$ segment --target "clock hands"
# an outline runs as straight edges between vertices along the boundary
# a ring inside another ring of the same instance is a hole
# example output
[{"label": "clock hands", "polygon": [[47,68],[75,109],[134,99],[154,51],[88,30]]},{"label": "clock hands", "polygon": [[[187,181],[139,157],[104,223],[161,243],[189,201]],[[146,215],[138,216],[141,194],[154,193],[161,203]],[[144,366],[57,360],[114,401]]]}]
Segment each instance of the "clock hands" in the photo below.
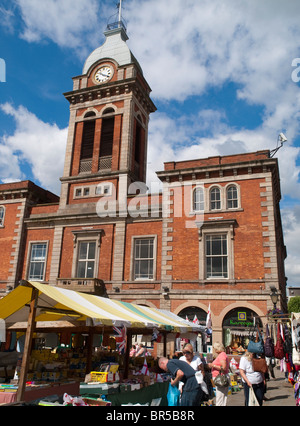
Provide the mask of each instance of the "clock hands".
[{"label": "clock hands", "polygon": [[108,77],[110,73],[108,70],[106,73],[100,71],[100,75],[105,76],[103,77]]},{"label": "clock hands", "polygon": [[99,69],[95,77],[98,81],[103,81],[108,79],[112,76],[111,75],[112,72],[110,68],[101,68],[103,69]]}]

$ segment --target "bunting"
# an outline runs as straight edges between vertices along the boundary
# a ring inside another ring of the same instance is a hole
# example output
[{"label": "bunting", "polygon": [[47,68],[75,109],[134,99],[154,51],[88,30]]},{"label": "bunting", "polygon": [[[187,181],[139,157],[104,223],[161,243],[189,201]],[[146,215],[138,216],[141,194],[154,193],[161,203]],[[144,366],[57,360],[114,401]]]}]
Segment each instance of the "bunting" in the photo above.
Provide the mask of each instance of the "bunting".
[{"label": "bunting", "polygon": [[195,315],[193,320],[193,324],[198,325],[199,325],[199,321],[196,315]]},{"label": "bunting", "polygon": [[206,328],[211,329],[212,327],[211,312],[211,307],[209,303],[209,305],[207,314],[206,323]]},{"label": "bunting", "polygon": [[121,354],[125,354],[126,344],[126,338],[127,330],[125,326],[123,328],[119,328],[114,326],[113,329],[113,330],[115,334],[115,338],[117,347],[117,351]]},{"label": "bunting", "polygon": [[146,357],[144,359],[144,364],[141,370],[141,374],[150,376],[149,368],[148,367]]}]

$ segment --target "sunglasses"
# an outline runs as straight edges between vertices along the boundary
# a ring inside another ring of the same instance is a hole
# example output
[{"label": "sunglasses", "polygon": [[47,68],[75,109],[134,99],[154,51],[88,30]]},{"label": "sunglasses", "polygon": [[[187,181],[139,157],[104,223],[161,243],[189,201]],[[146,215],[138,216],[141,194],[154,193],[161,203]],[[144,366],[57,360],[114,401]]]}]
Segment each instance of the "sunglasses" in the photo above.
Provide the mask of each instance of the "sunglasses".
[{"label": "sunglasses", "polygon": [[186,351],[182,353],[185,355],[190,354],[192,354],[192,352],[188,351]]}]

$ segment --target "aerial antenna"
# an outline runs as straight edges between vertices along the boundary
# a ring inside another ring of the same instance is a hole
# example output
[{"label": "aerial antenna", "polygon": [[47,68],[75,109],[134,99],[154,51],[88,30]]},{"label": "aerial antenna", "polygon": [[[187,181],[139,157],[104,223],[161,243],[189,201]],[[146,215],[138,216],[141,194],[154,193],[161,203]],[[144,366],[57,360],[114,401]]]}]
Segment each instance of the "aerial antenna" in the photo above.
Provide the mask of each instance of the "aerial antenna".
[{"label": "aerial antenna", "polygon": [[284,133],[281,133],[278,135],[277,144],[276,148],[271,151],[270,152],[270,158],[273,158],[274,156],[277,152],[283,145],[288,140]]}]

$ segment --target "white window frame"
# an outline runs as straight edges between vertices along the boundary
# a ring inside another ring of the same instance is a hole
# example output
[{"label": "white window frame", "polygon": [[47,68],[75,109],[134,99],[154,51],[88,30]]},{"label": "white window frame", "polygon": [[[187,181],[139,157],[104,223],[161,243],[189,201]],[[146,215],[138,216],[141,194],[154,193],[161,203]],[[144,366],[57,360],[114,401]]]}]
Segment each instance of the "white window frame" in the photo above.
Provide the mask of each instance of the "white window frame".
[{"label": "white window frame", "polygon": [[[194,188],[192,194],[192,211],[197,212],[204,212],[205,210],[205,190],[204,186],[198,186]],[[202,201],[196,203],[199,204],[200,204],[200,208],[195,208],[196,206],[195,198],[196,194],[199,191],[203,192],[202,193],[203,198]],[[202,204],[203,208],[201,208],[201,206]]]},{"label": "white window frame", "polygon": [[73,253],[72,274],[72,278],[80,278],[76,275],[78,271],[79,253],[80,243],[85,242],[90,243],[95,241],[95,256],[94,271],[93,278],[81,278],[83,280],[94,279],[98,277],[99,269],[100,254],[101,242],[103,231],[102,229],[95,229],[91,230],[83,230],[73,231]]},{"label": "white window frame", "polygon": [[[207,233],[205,236],[205,273],[206,279],[228,279],[228,235],[226,232],[225,234],[221,233],[211,234]],[[213,261],[217,258],[221,260],[221,274],[213,275]],[[217,254],[212,252],[213,243],[213,239],[218,238],[220,245],[220,253]],[[226,253],[223,252],[223,242],[226,242]],[[209,242],[211,251],[209,254],[207,248]],[[208,268],[208,264],[209,260],[211,261],[210,270]],[[226,272],[224,267],[226,262]]]},{"label": "white window frame", "polygon": [[[131,258],[132,259],[131,264],[131,273],[130,271],[131,280],[135,282],[147,281],[147,282],[156,280],[157,257],[157,235],[140,235],[138,236],[134,236],[132,237]],[[149,240],[152,239],[153,241],[153,274],[152,278],[144,278],[146,277],[140,278],[136,278],[135,275],[135,251],[136,241],[139,240]]]},{"label": "white window frame", "polygon": [[97,184],[99,185],[82,186],[78,186],[74,188],[73,197],[75,199],[85,199],[112,195],[112,191],[113,185],[111,182],[104,182],[102,183]]},{"label": "white window frame", "polygon": [[[191,189],[191,201],[190,199],[191,207],[191,213],[189,214],[194,214],[198,212],[204,213],[215,212],[223,212],[237,210],[241,209],[241,192],[240,185],[235,182],[229,182],[224,186],[215,183],[206,188],[202,183],[201,186],[199,184]],[[237,194],[237,198],[235,199],[237,202],[237,206],[231,207],[228,206],[228,189],[231,187],[235,187]],[[220,192],[220,208],[212,208],[212,203],[211,194],[214,189],[218,189]],[[195,208],[195,195],[197,190],[201,189],[202,187],[203,193],[203,200],[201,203],[204,209]]]},{"label": "white window frame", "polygon": [[4,206],[0,206],[0,213],[1,211],[3,212],[1,216],[1,212],[0,215],[0,228],[3,227],[4,227],[5,214],[5,210],[6,210]]},{"label": "white window frame", "polygon": [[[240,199],[240,186],[234,183],[228,183],[230,184],[226,185],[224,189],[225,189],[226,209],[229,210],[235,210],[239,208],[240,208],[241,204]],[[230,200],[228,198],[228,190],[232,187],[234,187],[236,191],[236,198],[237,199]],[[236,200],[237,204],[237,206],[233,207],[229,207],[228,205],[229,201],[234,201]]]},{"label": "white window frame", "polygon": [[[209,188],[209,210],[212,211],[218,211],[222,210],[222,189],[223,191],[222,187],[221,187],[217,185],[214,185]],[[212,201],[212,191],[214,190],[217,189],[220,197],[220,199],[216,201],[217,200]],[[218,208],[212,208],[212,203],[220,203],[220,207]]]},{"label": "white window frame", "polygon": [[[91,279],[95,278],[96,255],[97,249],[96,251],[97,243],[95,240],[83,240],[78,242],[78,249],[77,268],[76,277],[82,279]],[[81,258],[80,255],[81,247],[82,243],[87,245],[87,249],[85,254],[86,256],[85,258]],[[94,256],[93,258],[89,258],[88,256],[90,249],[91,244],[95,246],[94,251]],[[79,269],[80,263],[84,263],[84,276],[80,276],[79,273]],[[88,267],[89,263],[93,265],[92,276],[88,276]]]},{"label": "white window frame", "polygon": [[[218,282],[226,282],[234,280],[235,273],[234,270],[234,229],[236,225],[236,220],[231,220],[205,221],[198,224],[199,246],[199,280],[205,282],[217,281]],[[206,235],[227,235],[227,267],[228,275],[226,278],[218,277],[214,277],[208,278],[206,268]]]},{"label": "white window frame", "polygon": [[[48,255],[49,241],[30,241],[29,243],[28,258],[27,265],[28,263],[27,270],[27,279],[31,281],[45,281],[46,272],[47,266]],[[43,274],[42,278],[34,278],[30,276],[30,273],[32,261],[32,254],[33,246],[35,246],[36,245],[45,245],[45,257],[43,263],[44,265],[43,270]]]}]

